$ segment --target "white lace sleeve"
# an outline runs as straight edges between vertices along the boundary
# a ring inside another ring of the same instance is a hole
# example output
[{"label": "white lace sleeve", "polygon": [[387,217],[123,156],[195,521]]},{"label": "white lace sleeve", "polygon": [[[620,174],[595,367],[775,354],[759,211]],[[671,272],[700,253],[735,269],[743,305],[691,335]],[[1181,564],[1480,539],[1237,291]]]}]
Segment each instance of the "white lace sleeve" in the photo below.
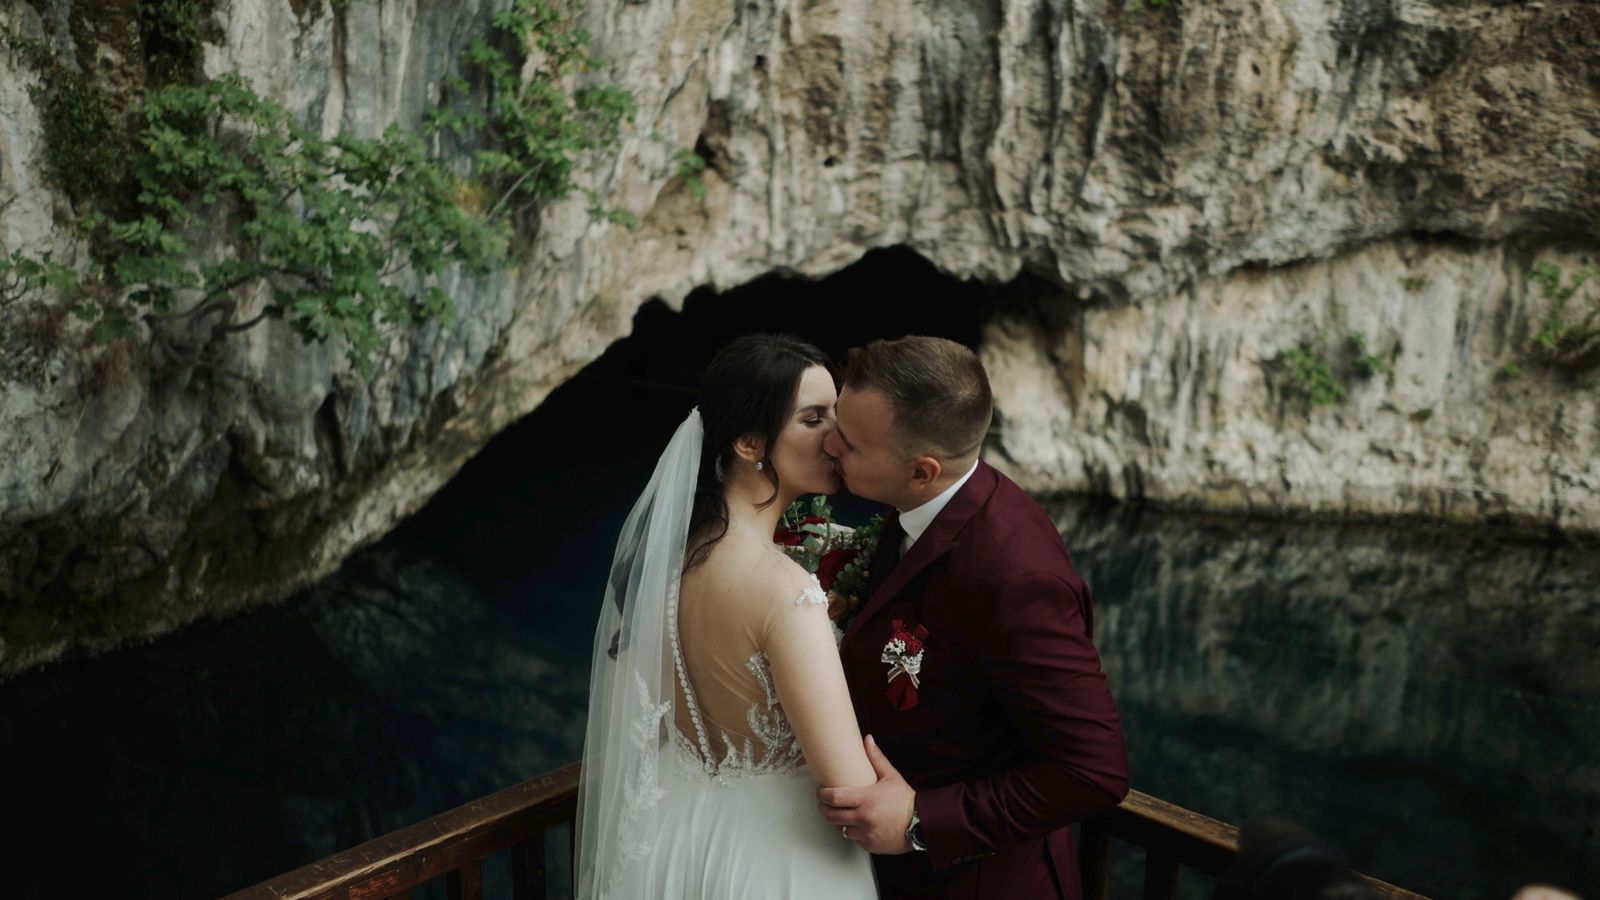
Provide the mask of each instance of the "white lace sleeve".
[{"label": "white lace sleeve", "polygon": [[777,694],[789,724],[818,783],[827,786],[863,786],[875,783],[875,774],[866,757],[837,648],[833,623],[826,616],[826,596],[817,585],[807,590],[777,618],[765,648]]},{"label": "white lace sleeve", "polygon": [[819,582],[813,574],[811,578],[812,584],[805,589],[794,601],[794,605],[799,606],[808,604],[813,605],[825,605],[829,602],[827,594],[822,588]]}]

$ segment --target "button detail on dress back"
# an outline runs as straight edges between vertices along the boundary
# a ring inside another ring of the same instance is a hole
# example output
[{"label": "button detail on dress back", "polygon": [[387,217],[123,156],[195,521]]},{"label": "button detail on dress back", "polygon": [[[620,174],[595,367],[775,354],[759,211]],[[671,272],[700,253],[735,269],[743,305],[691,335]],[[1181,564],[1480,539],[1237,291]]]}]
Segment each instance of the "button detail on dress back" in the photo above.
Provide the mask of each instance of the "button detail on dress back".
[{"label": "button detail on dress back", "polygon": [[[747,710],[746,721],[758,741],[740,740],[724,732],[719,735],[724,751],[720,759],[714,755],[694,693],[689,681],[679,634],[678,596],[675,590],[668,604],[668,630],[675,671],[695,733],[695,746],[690,746],[687,736],[673,728],[674,745],[686,756],[693,759],[702,773],[716,783],[727,784],[761,775],[793,775],[805,764],[803,753],[779,702],[768,658],[764,651],[756,651],[744,665],[758,684],[764,702],[753,703]],[[812,584],[795,599],[794,604],[826,605],[827,596],[813,575]]]}]

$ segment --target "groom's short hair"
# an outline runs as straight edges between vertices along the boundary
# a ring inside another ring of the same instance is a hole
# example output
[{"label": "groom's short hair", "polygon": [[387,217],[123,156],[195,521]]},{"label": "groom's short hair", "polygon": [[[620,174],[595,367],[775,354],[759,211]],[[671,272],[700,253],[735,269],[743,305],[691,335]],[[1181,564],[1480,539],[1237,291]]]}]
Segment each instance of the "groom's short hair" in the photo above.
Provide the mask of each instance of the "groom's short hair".
[{"label": "groom's short hair", "polygon": [[896,437],[906,452],[914,454],[929,453],[954,460],[976,455],[989,428],[992,415],[992,394],[987,375],[975,351],[959,343],[938,337],[909,336],[893,340],[880,340],[849,350],[842,381],[846,387],[876,389],[886,397],[893,412]]}]

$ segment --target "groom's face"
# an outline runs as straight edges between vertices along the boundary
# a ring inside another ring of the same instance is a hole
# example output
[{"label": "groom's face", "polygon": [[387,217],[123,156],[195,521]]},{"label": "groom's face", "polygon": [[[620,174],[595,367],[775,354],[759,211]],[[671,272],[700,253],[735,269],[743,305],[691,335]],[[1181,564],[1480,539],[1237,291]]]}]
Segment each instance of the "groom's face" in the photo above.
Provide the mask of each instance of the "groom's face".
[{"label": "groom's face", "polygon": [[876,389],[846,386],[838,398],[835,410],[835,427],[824,440],[824,449],[834,460],[844,487],[854,495],[897,506],[907,489],[909,481],[909,465],[895,438],[892,408],[886,396]]}]

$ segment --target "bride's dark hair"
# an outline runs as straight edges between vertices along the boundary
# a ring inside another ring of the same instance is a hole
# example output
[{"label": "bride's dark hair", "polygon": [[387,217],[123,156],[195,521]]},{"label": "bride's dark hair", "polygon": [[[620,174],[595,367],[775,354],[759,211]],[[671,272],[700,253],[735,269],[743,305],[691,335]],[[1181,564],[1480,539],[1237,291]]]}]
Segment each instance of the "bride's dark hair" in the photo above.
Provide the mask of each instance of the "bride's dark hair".
[{"label": "bride's dark hair", "polygon": [[[752,434],[762,437],[769,451],[786,425],[797,398],[801,378],[806,370],[819,364],[827,368],[837,384],[837,370],[829,357],[816,347],[796,337],[778,334],[756,334],[739,337],[722,348],[708,365],[702,377],[698,404],[705,431],[689,530],[689,548],[683,568],[691,569],[705,560],[713,546],[725,535],[730,521],[720,468],[731,468],[737,458],[732,444],[741,436]],[[773,486],[773,495],[756,508],[767,508],[778,496],[781,477],[768,458],[762,471]]]}]

